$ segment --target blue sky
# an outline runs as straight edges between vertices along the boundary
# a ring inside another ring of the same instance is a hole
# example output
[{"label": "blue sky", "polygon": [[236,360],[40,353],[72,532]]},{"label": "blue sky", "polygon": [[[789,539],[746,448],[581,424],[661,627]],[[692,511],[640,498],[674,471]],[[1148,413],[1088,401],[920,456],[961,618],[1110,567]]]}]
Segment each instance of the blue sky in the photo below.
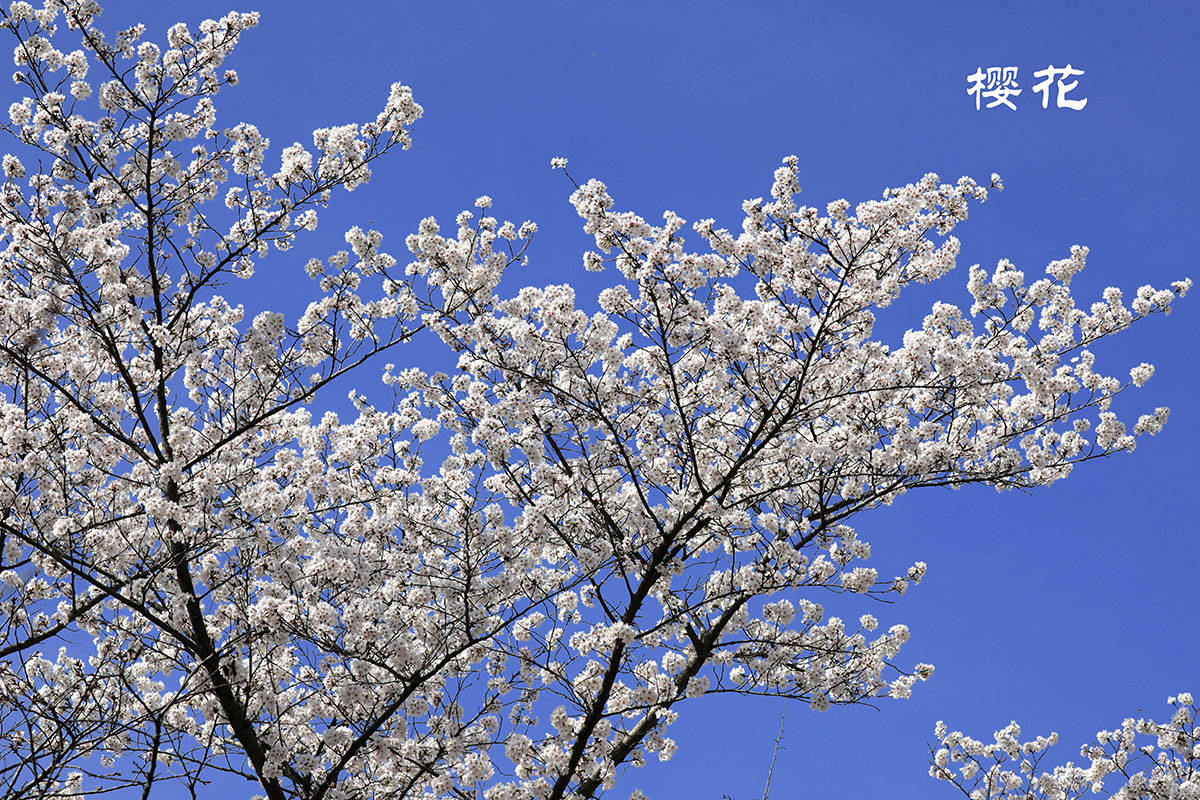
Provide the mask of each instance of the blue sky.
[{"label": "blue sky", "polygon": [[[919,3],[492,3],[274,0],[237,9],[263,12],[234,60],[243,84],[217,98],[221,124],[254,121],[280,148],[319,126],[374,118],[394,80],[408,83],[425,109],[410,150],[379,163],[372,184],[338,200],[310,240],[264,264],[250,286],[264,305],[287,302],[296,281],[285,277],[308,257],[337,250],[344,228],[373,220],[397,253],[421,216],[449,220],[481,193],[493,196],[497,216],[540,223],[529,266],[507,279],[506,288],[569,281],[585,296],[590,279],[578,260],[588,243],[567,200],[571,186],[547,162],[566,155],[576,178],[600,177],[621,205],[654,220],[666,209],[736,227],[742,199],[767,194],[773,170],[786,154],[798,154],[805,202],[818,206],[843,196],[855,203],[934,170],[945,179],[1001,173],[1007,185],[955,232],[964,242],[957,272],[899,306],[893,330],[917,325],[935,298],[963,302],[967,265],[1009,258],[1031,275],[1078,243],[1091,247],[1088,269],[1073,283],[1086,304],[1110,283],[1127,289],[1199,275],[1195,89],[1200,11],[1193,2]],[[1153,381],[1118,404],[1128,418],[1162,404],[1173,408],[1167,430],[1130,455],[1083,466],[1066,482],[1028,494],[973,490],[918,493],[855,522],[883,573],[923,558],[931,568],[926,582],[897,605],[875,611],[884,625],[905,621],[914,632],[903,659],[937,664],[937,673],[911,700],[821,713],[793,706],[772,789],[773,798],[954,796],[925,776],[925,747],[937,719],[983,738],[1015,717],[1029,734],[1061,731],[1050,762],[1078,758],[1078,744],[1136,711],[1164,717],[1166,695],[1200,688],[1196,499],[1200,414],[1196,367],[1200,310],[1189,296],[1168,319],[1156,318],[1100,348],[1101,366],[1118,375],[1143,359],[1158,365]],[[640,785],[652,798],[760,796],[782,702],[726,697],[691,705],[673,731],[681,747],[674,761],[628,774],[614,798]],[[102,24],[110,30],[143,20],[157,41],[171,22],[221,16],[229,2],[107,2]],[[987,66],[1017,66],[1017,109],[976,110],[965,76]],[[1085,72],[1072,96],[1089,100],[1083,111],[1042,107],[1031,72],[1068,63]]]}]

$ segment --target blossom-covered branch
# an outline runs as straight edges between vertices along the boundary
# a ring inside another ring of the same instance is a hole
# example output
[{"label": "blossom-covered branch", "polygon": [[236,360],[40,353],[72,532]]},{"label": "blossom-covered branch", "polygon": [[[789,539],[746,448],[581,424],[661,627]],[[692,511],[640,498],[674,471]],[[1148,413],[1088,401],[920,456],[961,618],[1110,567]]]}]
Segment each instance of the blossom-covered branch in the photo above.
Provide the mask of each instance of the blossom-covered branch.
[{"label": "blossom-covered branch", "polygon": [[1119,800],[1189,800],[1200,796],[1200,738],[1196,726],[1197,705],[1191,693],[1181,693],[1166,700],[1175,709],[1169,720],[1160,724],[1152,720],[1127,718],[1119,729],[1098,731],[1095,741],[1080,748],[1087,767],[1071,762],[1037,774],[1047,749],[1058,741],[1057,733],[1022,742],[1020,726],[1015,722],[994,734],[994,742],[986,744],[955,731],[950,733],[942,721],[936,725],[937,747],[930,749],[930,776],[951,783],[972,800],[998,800],[1002,798],[1064,800],[1099,794]]}]

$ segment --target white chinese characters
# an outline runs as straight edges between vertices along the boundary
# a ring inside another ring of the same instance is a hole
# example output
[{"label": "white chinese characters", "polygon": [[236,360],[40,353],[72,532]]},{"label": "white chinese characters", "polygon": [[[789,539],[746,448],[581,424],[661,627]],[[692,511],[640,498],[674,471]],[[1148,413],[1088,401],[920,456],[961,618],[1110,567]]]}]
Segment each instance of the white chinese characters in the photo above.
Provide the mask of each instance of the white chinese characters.
[{"label": "white chinese characters", "polygon": [[1008,98],[1018,96],[1021,92],[1016,80],[1018,67],[988,67],[986,73],[980,68],[966,78],[973,83],[967,92],[975,96],[976,110],[980,109],[981,97],[991,100],[985,108],[994,108],[1002,104],[1015,111],[1017,106]]},{"label": "white chinese characters", "polygon": [[1068,99],[1067,95],[1078,86],[1078,79],[1067,83],[1066,79],[1074,76],[1083,75],[1085,71],[1075,69],[1069,63],[1063,68],[1059,69],[1051,65],[1045,69],[1032,73],[1035,78],[1044,78],[1041,82],[1032,87],[1034,91],[1042,93],[1042,105],[1043,109],[1048,107],[1051,83],[1056,81],[1057,87],[1056,108],[1069,108],[1073,110],[1082,110],[1087,102],[1087,98],[1077,99]]},{"label": "white chinese characters", "polygon": [[[992,66],[985,68],[979,67],[965,78],[970,84],[966,92],[975,98],[976,111],[1004,106],[1015,111],[1016,105],[1013,99],[1021,94],[1022,90],[1017,80],[1018,66]],[[1087,98],[1073,98],[1068,95],[1078,87],[1079,81],[1069,79],[1085,74],[1084,70],[1076,69],[1069,63],[1061,69],[1050,64],[1044,69],[1033,72],[1033,77],[1043,79],[1032,87],[1035,92],[1041,93],[1043,110],[1049,107],[1051,87],[1055,87],[1056,93],[1055,107],[1080,111],[1087,105]]]}]

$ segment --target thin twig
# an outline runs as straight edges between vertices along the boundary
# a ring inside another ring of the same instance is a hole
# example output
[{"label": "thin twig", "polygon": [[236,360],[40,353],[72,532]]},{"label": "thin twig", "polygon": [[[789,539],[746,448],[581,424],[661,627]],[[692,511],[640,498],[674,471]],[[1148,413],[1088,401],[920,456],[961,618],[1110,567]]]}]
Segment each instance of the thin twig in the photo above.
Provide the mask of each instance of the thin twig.
[{"label": "thin twig", "polygon": [[762,800],[768,800],[774,770],[779,752],[784,748],[782,744],[784,735],[787,705],[785,703],[782,707],[779,730],[775,742],[770,765],[766,779]]}]

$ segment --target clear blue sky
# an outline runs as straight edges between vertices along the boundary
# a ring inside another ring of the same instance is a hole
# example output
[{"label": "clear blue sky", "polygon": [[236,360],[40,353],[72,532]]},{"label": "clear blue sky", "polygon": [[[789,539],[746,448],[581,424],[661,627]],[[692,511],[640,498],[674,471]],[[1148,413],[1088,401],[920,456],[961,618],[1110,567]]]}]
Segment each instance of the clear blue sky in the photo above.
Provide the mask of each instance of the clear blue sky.
[{"label": "clear blue sky", "polygon": [[[243,84],[217,98],[221,124],[254,121],[278,146],[309,140],[312,127],[374,118],[392,81],[408,82],[425,109],[410,150],[380,163],[372,184],[348,196],[290,256],[273,256],[253,283],[265,304],[285,298],[304,259],[336,249],[343,229],[372,219],[400,254],[403,236],[426,214],[449,220],[481,193],[493,196],[497,215],[540,223],[529,266],[504,284],[589,283],[578,256],[588,244],[568,203],[569,183],[547,166],[551,156],[568,156],[576,178],[600,177],[620,204],[656,219],[664,208],[736,227],[743,198],[764,195],[781,157],[798,154],[806,202],[818,206],[842,196],[856,202],[935,170],[945,179],[1001,173],[1007,185],[956,231],[964,243],[959,271],[901,307],[895,330],[917,325],[935,296],[962,302],[968,265],[1008,257],[1032,275],[1079,243],[1090,246],[1089,268],[1074,283],[1087,303],[1110,283],[1127,289],[1200,275],[1196,193],[1200,8],[1193,2],[761,3],[490,3],[273,0],[237,10],[261,10],[263,19],[234,60]],[[907,621],[914,634],[902,658],[937,664],[937,674],[908,701],[883,702],[879,710],[791,708],[772,798],[953,796],[925,775],[925,749],[935,719],[985,738],[1015,716],[1031,735],[1057,728],[1063,737],[1050,760],[1078,759],[1078,744],[1140,709],[1164,717],[1166,695],[1200,688],[1196,455],[1200,450],[1200,387],[1194,362],[1200,330],[1200,297],[1192,296],[1168,318],[1156,318],[1101,349],[1101,364],[1117,375],[1144,359],[1158,365],[1154,380],[1118,405],[1129,417],[1162,404],[1173,408],[1168,428],[1133,454],[1080,468],[1068,481],[1031,494],[935,491],[907,496],[894,508],[856,520],[881,572],[897,571],[918,557],[930,564],[928,581],[895,606],[876,611],[884,625]],[[614,798],[640,784],[653,798],[759,796],[782,703],[776,700],[724,698],[688,707],[673,732],[681,747],[675,761],[629,774]],[[229,0],[107,2],[105,28],[145,21],[158,41],[170,23],[223,15]],[[976,110],[965,76],[987,66],[1018,66],[1017,109]],[[1042,109],[1031,72],[1068,63],[1085,71],[1071,97],[1089,99],[1084,110]]]}]

